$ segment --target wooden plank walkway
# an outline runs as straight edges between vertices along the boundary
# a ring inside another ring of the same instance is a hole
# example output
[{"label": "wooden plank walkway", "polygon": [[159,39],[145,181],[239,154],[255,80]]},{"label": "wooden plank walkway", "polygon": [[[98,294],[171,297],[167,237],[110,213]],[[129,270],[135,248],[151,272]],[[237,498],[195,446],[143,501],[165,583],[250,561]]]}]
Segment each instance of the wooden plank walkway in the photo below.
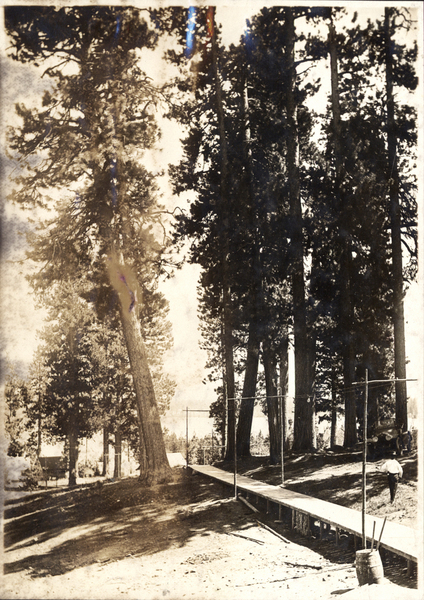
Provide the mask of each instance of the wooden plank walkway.
[{"label": "wooden plank walkway", "polygon": [[[358,511],[296,492],[277,486],[270,485],[241,475],[237,475],[237,489],[249,494],[263,498],[268,501],[292,509],[292,522],[296,513],[307,515],[320,522],[320,529],[323,523],[328,524],[336,530],[336,544],[340,530],[352,534],[362,539],[362,513]],[[417,564],[418,530],[414,529],[386,520],[380,546]],[[209,465],[188,465],[195,472],[207,476],[227,485],[234,486],[234,473],[227,472]],[[378,541],[383,524],[383,519],[366,514],[365,530],[367,539],[370,543],[372,538],[373,523],[376,522],[375,537]]]}]

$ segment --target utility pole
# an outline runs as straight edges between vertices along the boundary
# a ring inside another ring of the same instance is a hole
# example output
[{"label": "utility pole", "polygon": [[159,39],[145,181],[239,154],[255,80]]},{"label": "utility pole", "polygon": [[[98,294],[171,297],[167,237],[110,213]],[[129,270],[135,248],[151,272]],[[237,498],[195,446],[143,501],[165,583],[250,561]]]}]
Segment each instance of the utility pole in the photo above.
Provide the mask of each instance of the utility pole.
[{"label": "utility pole", "polygon": [[366,470],[367,448],[367,422],[368,400],[368,368],[365,371],[365,389],[364,408],[363,431],[363,456],[362,479],[362,540],[363,548],[366,549],[365,521],[366,513]]},{"label": "utility pole", "polygon": [[188,414],[189,410],[187,406],[186,408],[186,468],[188,469],[189,454],[188,435]]},{"label": "utility pole", "polygon": [[352,385],[365,385],[364,406],[363,436],[363,452],[362,485],[362,536],[363,548],[366,548],[365,524],[366,508],[366,466],[367,444],[367,421],[368,399],[368,391],[370,383],[386,383],[395,382],[418,381],[415,379],[398,379],[398,378],[382,380],[368,380],[368,369],[365,370],[365,382],[353,382]]},{"label": "utility pole", "polygon": [[237,441],[236,412],[237,403],[236,405],[236,401],[235,397],[233,402],[234,418],[234,497],[236,500],[238,495],[237,490]]}]

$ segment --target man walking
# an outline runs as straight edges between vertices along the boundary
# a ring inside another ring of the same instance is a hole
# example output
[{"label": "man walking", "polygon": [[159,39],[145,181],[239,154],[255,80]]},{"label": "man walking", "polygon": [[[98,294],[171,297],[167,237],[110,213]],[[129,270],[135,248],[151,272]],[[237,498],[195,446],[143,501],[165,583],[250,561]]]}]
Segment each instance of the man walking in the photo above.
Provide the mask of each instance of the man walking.
[{"label": "man walking", "polygon": [[378,466],[376,467],[379,471],[387,473],[389,486],[391,503],[393,504],[394,502],[399,479],[401,479],[403,475],[403,470],[401,465],[396,459],[392,458],[384,462],[380,467]]}]

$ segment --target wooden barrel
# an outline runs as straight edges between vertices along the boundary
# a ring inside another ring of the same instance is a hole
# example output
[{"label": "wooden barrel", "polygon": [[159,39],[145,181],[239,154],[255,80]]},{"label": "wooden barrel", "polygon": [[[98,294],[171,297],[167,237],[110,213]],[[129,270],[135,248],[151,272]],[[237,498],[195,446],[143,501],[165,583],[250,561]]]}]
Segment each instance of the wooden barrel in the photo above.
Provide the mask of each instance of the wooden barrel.
[{"label": "wooden barrel", "polygon": [[356,571],[359,585],[373,584],[375,583],[379,584],[384,582],[384,572],[380,555],[377,551],[373,550],[364,549],[356,552]]}]

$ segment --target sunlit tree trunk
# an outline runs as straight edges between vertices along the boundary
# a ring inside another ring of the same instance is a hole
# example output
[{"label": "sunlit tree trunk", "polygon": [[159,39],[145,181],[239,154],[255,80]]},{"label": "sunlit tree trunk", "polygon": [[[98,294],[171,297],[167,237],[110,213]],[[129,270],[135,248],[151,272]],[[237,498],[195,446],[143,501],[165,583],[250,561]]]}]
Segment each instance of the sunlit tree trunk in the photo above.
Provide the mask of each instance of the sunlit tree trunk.
[{"label": "sunlit tree trunk", "polygon": [[127,306],[121,306],[121,321],[132,371],[137,404],[137,410],[142,438],[140,445],[144,442],[144,446],[147,470],[139,475],[148,485],[168,482],[172,480],[172,472],[167,458],[153,384],[149,368],[145,349],[141,333],[140,323],[135,310],[128,310]]}]

